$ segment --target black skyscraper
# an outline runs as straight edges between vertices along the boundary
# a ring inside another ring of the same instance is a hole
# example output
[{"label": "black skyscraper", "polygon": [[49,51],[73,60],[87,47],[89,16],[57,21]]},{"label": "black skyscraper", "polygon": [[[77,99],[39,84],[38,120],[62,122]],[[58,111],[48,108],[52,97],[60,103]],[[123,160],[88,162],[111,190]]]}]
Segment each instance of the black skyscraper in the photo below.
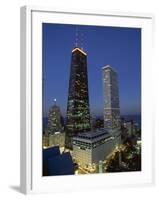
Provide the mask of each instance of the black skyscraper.
[{"label": "black skyscraper", "polygon": [[90,129],[90,119],[89,102],[88,87],[87,66],[87,54],[80,48],[77,47],[72,50],[71,66],[70,75],[69,86],[69,90],[67,106],[67,120],[66,135],[65,144],[66,148],[72,149],[72,137],[78,133],[81,132],[89,131]]}]

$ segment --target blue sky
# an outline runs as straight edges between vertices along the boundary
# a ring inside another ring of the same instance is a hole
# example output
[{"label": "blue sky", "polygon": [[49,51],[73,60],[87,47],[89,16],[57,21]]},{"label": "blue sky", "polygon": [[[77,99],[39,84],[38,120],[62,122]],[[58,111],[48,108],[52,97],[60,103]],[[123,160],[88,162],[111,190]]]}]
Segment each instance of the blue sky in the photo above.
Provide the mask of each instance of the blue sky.
[{"label": "blue sky", "polygon": [[[79,46],[83,46],[84,50],[87,54],[88,81],[89,89],[89,100],[91,113],[98,115],[103,115],[103,99],[102,76],[102,67],[108,64],[118,72],[119,86],[120,110],[122,115],[133,115],[141,113],[141,29],[137,28],[106,27],[93,26],[78,26]],[[62,114],[65,115],[67,107],[67,103],[69,79],[70,72],[71,56],[72,48],[73,50],[75,44],[76,26],[75,25],[53,24],[43,24],[42,30],[43,34],[43,65],[44,87],[44,103],[45,115],[47,115],[48,109],[53,103],[53,99],[57,98],[57,103],[60,107]]]}]

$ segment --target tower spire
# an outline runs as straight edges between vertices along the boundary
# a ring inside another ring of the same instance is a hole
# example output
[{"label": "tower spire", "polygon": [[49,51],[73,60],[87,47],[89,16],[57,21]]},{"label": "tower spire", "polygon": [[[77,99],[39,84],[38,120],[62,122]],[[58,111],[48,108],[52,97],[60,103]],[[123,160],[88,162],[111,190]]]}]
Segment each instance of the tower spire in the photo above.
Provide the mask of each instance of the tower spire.
[{"label": "tower spire", "polygon": [[78,47],[78,38],[79,40],[78,36],[79,38],[78,31],[78,26],[76,26],[75,41],[75,47]]},{"label": "tower spire", "polygon": [[84,41],[83,43],[84,40],[83,39],[84,35],[82,31],[79,31],[79,27],[77,26],[76,25],[75,34],[75,48],[78,48],[82,50],[83,52],[84,47],[83,49],[83,45]]},{"label": "tower spire", "polygon": [[81,31],[81,48],[83,51],[83,33]]},{"label": "tower spire", "polygon": [[56,99],[54,99],[54,106],[56,106]]}]

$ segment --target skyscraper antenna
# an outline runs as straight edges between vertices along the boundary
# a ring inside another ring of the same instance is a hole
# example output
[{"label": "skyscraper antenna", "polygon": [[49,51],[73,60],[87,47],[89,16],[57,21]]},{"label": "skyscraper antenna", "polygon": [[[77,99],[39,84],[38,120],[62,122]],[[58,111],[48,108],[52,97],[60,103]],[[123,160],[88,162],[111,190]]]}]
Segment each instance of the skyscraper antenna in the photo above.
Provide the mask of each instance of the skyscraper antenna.
[{"label": "skyscraper antenna", "polygon": [[75,47],[78,47],[78,26],[76,26],[75,41]]},{"label": "skyscraper antenna", "polygon": [[54,99],[54,105],[56,105],[56,99]]},{"label": "skyscraper antenna", "polygon": [[83,51],[83,33],[81,31],[81,48]]}]

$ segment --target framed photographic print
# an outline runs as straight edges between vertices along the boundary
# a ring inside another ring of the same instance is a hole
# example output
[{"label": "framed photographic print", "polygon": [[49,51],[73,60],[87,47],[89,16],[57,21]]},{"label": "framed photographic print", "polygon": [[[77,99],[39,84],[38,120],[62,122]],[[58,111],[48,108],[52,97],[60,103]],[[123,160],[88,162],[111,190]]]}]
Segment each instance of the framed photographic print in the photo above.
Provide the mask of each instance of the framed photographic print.
[{"label": "framed photographic print", "polygon": [[153,17],[148,14],[140,14],[87,11],[70,11],[26,6],[21,8],[21,189],[22,193],[76,191],[98,188],[104,189],[117,186],[135,186],[152,184],[154,175],[153,162],[153,133],[152,90],[152,78],[151,74],[152,64],[152,35]]}]

